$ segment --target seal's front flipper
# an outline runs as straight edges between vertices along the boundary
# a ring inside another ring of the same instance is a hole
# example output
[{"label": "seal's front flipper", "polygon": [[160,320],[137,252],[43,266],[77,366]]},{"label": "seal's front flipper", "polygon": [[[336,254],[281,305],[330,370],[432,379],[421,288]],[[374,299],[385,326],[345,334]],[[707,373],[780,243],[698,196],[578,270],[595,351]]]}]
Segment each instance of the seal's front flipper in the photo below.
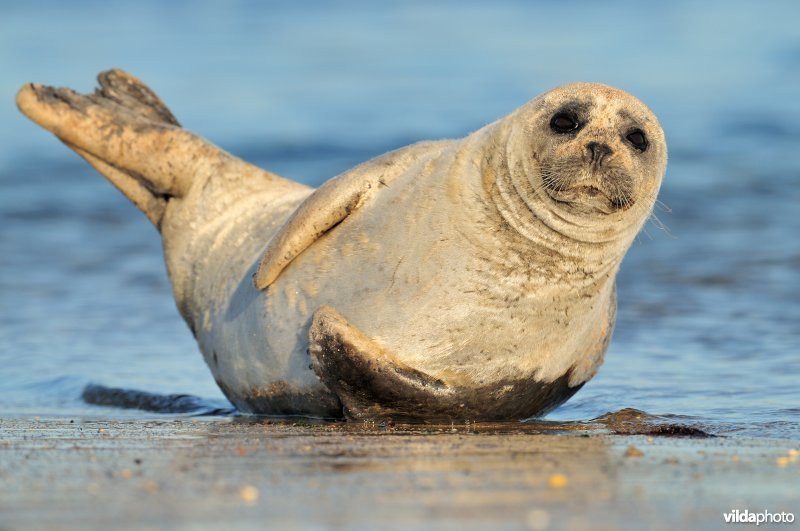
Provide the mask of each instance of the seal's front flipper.
[{"label": "seal's front flipper", "polygon": [[453,385],[405,365],[389,352],[366,336],[332,308],[323,306],[315,312],[310,330],[309,350],[313,369],[322,382],[338,396],[344,407],[344,415],[350,419],[390,418],[401,421],[447,422],[454,421],[497,421],[520,420],[545,414],[564,402],[580,389],[583,383],[573,386],[569,384],[571,370],[553,381],[540,381],[533,375],[504,380],[485,385]]},{"label": "seal's front flipper", "polygon": [[451,402],[453,392],[444,382],[403,364],[390,353],[367,337],[332,308],[323,306],[315,312],[310,330],[309,350],[313,369],[323,382],[338,396],[344,407],[345,416],[351,419],[390,417],[400,419],[409,418],[432,417],[442,404]]},{"label": "seal's front flipper", "polygon": [[320,237],[332,228],[343,221],[350,213],[358,207],[366,192],[373,185],[369,182],[339,177],[327,182],[308,197],[270,240],[260,262],[254,278],[255,287],[260,290],[269,287],[291,261]]},{"label": "seal's front flipper", "polygon": [[368,201],[370,197],[383,187],[388,187],[406,168],[428,155],[440,151],[449,141],[419,142],[366,162],[355,169],[328,181],[309,196],[270,240],[263,254],[253,281],[257,289],[263,290],[273,283],[284,269],[301,253],[327,232],[335,227]]}]

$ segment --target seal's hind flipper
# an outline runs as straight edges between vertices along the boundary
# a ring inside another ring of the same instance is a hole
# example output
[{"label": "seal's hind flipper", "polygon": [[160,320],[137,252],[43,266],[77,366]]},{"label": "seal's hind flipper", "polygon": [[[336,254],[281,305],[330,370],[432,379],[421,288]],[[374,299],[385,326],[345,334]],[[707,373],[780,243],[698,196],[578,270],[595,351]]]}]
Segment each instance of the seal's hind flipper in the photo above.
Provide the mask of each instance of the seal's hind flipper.
[{"label": "seal's hind flipper", "polygon": [[467,420],[476,421],[520,420],[545,414],[564,402],[582,387],[583,383],[573,386],[569,385],[571,369],[559,378],[549,382],[536,380],[535,375],[495,382],[490,385],[453,385],[408,366],[400,361],[391,353],[370,339],[332,308],[323,306],[315,312],[310,330],[309,351],[313,369],[322,382],[338,396],[344,407],[344,415],[350,419],[364,419],[387,418],[402,421],[446,422]]},{"label": "seal's hind flipper", "polygon": [[154,194],[141,180],[132,175],[73,145],[66,144],[88,162],[93,167],[104,176],[134,204],[155,226],[159,226],[168,200],[163,196]]},{"label": "seal's hind flipper", "polygon": [[100,87],[91,98],[96,100],[102,97],[113,101],[135,113],[155,123],[162,123],[177,126],[181,125],[169,109],[151,89],[134,76],[119,69],[114,69],[100,73],[97,77]]},{"label": "seal's hind flipper", "polygon": [[[35,84],[25,85],[17,94],[17,104],[21,111],[38,124],[53,133],[70,147],[74,149],[102,172],[107,167],[116,169],[109,177],[112,181],[133,179],[158,198],[184,195],[191,177],[185,173],[186,157],[203,143],[181,128],[172,114],[150,89],[133,76],[119,70],[111,70],[97,75],[100,86],[93,94],[83,95],[66,88],[57,88]],[[159,154],[169,151],[169,160]],[[123,192],[128,193],[128,187],[120,186]]]},{"label": "seal's hind flipper", "polygon": [[50,131],[104,175],[158,226],[169,198],[185,196],[193,183],[215,176],[231,176],[240,180],[256,178],[267,187],[278,181],[289,182],[244,162],[201,138],[181,128],[177,120],[151,89],[132,75],[117,69],[98,74],[99,87],[93,94],[83,95],[66,88],[57,88],[34,84],[24,85],[17,94],[17,104],[21,111],[39,125]]}]

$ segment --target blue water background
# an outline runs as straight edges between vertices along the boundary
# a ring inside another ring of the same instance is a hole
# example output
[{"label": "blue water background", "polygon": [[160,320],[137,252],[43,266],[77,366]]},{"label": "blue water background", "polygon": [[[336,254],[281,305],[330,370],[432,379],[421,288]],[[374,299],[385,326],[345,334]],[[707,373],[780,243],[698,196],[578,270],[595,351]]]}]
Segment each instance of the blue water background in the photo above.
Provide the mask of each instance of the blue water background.
[{"label": "blue water background", "polygon": [[800,65],[800,2],[469,2],[163,2],[144,0],[137,2],[0,2],[0,416],[139,416],[144,414],[85,405],[78,397],[86,382],[222,398],[175,308],[163,267],[158,235],[141,214],[75,154],[20,115],[13,104],[16,90],[29,80],[91,91],[97,71],[121,66],[152,85],[184,125],[230,151],[268,169],[314,185],[370,157],[417,140],[462,136],[509,112],[546,89],[569,81],[599,81],[624,88],[644,100],[660,117],[669,141],[670,161],[655,218],[630,250],[619,276],[619,314],[615,336],[600,374],[550,418],[584,419],[625,407],[690,417],[718,432],[800,439]]}]

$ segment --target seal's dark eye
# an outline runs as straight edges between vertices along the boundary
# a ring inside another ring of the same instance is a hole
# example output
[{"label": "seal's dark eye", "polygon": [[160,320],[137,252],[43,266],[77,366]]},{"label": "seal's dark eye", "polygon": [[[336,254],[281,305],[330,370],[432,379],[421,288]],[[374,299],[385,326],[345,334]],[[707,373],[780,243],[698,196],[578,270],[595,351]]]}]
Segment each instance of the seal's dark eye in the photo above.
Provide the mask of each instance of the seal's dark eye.
[{"label": "seal's dark eye", "polygon": [[550,124],[552,130],[560,134],[572,132],[578,129],[579,125],[576,116],[566,113],[557,113],[552,117]]},{"label": "seal's dark eye", "polygon": [[646,150],[648,146],[648,142],[646,137],[644,133],[640,130],[634,130],[625,137],[634,147],[642,152]]}]

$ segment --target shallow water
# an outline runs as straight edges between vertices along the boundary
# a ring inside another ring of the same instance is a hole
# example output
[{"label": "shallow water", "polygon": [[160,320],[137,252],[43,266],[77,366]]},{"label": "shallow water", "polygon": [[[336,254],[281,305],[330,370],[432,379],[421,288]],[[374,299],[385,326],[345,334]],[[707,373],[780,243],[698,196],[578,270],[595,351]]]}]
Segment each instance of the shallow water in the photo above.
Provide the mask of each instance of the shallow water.
[{"label": "shallow water", "polygon": [[21,117],[13,106],[13,94],[23,82],[35,81],[89,90],[96,72],[116,65],[131,71],[156,89],[185,126],[258,165],[314,185],[372,156],[416,140],[461,136],[508,112],[549,87],[577,79],[605,82],[632,91],[654,109],[669,136],[670,163],[656,217],[629,252],[619,277],[619,313],[614,339],[600,373],[550,419],[587,419],[627,407],[683,418],[719,433],[800,439],[800,150],[800,37],[795,26],[800,10],[797,3],[678,2],[643,10],[624,2],[570,4],[577,12],[557,4],[442,2],[407,2],[386,6],[366,2],[282,4],[186,5],[143,1],[128,9],[95,2],[4,5],[0,23],[0,370],[0,416],[37,415],[152,416],[144,413],[85,405],[79,395],[87,382],[222,399],[171,299],[155,230],[121,195],[60,143]]}]

